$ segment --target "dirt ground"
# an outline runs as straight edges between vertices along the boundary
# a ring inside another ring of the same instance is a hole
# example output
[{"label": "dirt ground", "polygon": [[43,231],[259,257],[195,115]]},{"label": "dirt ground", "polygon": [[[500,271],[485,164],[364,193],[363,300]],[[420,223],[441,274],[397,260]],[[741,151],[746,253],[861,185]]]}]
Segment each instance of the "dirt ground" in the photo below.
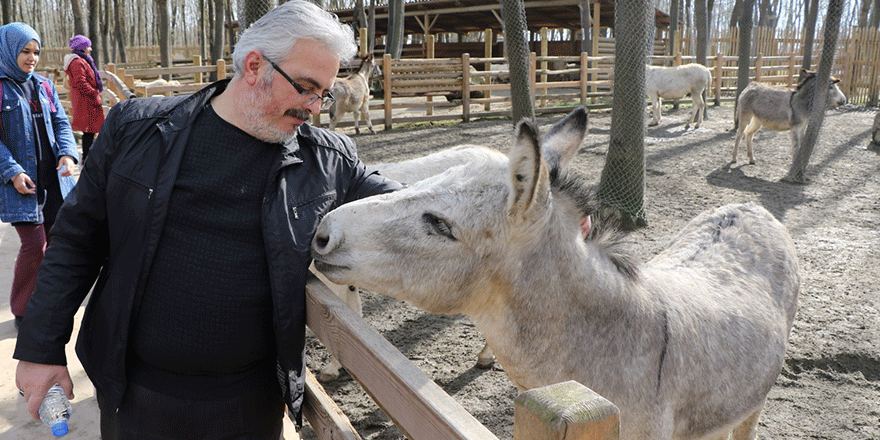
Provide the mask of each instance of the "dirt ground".
[{"label": "dirt ground", "polygon": [[[737,165],[729,162],[734,139],[731,106],[709,107],[709,118],[700,129],[684,131],[689,108],[665,112],[660,126],[647,128],[646,151],[647,178],[646,205],[648,226],[631,234],[630,244],[644,262],[663,248],[670,236],[701,211],[727,203],[754,201],[766,207],[789,228],[798,249],[802,280],[800,302],[783,371],[769,395],[758,432],[761,438],[786,439],[880,439],[880,300],[877,286],[880,262],[880,151],[869,146],[874,110],[849,105],[828,112],[808,170],[808,185],[781,183],[791,163],[789,134],[762,130],[755,136],[757,165],[746,165],[744,150]],[[513,437],[513,400],[517,393],[499,366],[486,370],[475,368],[475,359],[484,339],[467,317],[430,315],[397,300],[365,293],[364,318],[502,440]],[[512,135],[512,122],[504,118],[462,124],[423,127],[355,136],[360,156],[368,163],[401,160],[463,143],[487,144],[506,152]],[[325,386],[365,439],[396,439],[404,437],[345,372],[339,381]],[[573,165],[599,180],[609,139],[610,112],[592,113],[589,138]],[[326,362],[326,352],[313,339],[310,360],[315,371]],[[544,130],[563,115],[552,115],[538,118]],[[316,438],[306,427],[303,438]]]}]

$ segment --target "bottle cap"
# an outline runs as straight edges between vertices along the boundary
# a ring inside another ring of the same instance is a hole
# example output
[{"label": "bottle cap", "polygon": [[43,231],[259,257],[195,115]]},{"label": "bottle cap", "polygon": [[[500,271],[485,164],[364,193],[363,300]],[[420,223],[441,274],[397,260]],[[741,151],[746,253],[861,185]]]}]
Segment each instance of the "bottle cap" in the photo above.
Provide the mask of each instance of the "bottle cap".
[{"label": "bottle cap", "polygon": [[60,437],[66,435],[68,432],[68,425],[66,421],[61,421],[54,423],[51,427],[52,432],[55,437]]}]

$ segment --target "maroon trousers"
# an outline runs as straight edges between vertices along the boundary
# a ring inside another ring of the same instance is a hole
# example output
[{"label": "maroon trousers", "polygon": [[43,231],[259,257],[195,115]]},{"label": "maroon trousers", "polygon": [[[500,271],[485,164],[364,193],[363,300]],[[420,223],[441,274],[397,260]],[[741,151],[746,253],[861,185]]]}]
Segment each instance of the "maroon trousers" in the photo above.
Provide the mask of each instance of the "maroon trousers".
[{"label": "maroon trousers", "polygon": [[34,290],[38,271],[48,243],[48,232],[51,228],[51,224],[46,223],[41,225],[33,225],[27,224],[14,226],[19,236],[21,243],[15,266],[10,298],[11,311],[15,316],[23,317],[29,300]]}]

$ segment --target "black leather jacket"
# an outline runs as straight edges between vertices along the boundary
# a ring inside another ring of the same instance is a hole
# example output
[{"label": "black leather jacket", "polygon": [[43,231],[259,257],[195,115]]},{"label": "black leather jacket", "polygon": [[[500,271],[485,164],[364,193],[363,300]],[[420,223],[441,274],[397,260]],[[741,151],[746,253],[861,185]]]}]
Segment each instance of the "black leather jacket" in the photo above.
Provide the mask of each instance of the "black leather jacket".
[{"label": "black leather jacket", "polygon": [[[210,98],[226,89],[225,79],[189,97],[127,100],[115,106],[109,114],[74,190],[70,193],[51,232],[51,244],[46,253],[36,287],[18,336],[14,357],[19,360],[56,365],[66,365],[64,347],[71,337],[74,316],[97,278],[87,306],[76,345],[77,354],[94,386],[118,407],[127,385],[125,362],[134,303],[142,292],[162,232],[170,195],[193,122]],[[355,147],[350,138],[305,124],[300,127],[296,141],[286,144],[280,162],[273,167],[263,204],[264,240],[269,261],[280,379],[286,402],[298,426],[301,422],[301,406],[304,392],[305,282],[310,259],[310,241],[319,219],[332,209],[348,201],[401,188],[398,183],[367,171],[356,155]]]}]

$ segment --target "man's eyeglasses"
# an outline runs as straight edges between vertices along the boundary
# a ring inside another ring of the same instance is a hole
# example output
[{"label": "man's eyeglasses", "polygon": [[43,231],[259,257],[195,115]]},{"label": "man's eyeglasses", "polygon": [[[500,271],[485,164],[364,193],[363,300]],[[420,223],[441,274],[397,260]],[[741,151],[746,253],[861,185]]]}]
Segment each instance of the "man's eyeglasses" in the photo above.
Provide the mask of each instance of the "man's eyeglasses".
[{"label": "man's eyeglasses", "polygon": [[307,106],[311,106],[316,100],[321,100],[321,110],[328,110],[336,100],[329,91],[323,97],[302,87],[289,76],[277,65],[269,59],[264,57],[269,64],[291,84],[300,95],[308,99]]}]

